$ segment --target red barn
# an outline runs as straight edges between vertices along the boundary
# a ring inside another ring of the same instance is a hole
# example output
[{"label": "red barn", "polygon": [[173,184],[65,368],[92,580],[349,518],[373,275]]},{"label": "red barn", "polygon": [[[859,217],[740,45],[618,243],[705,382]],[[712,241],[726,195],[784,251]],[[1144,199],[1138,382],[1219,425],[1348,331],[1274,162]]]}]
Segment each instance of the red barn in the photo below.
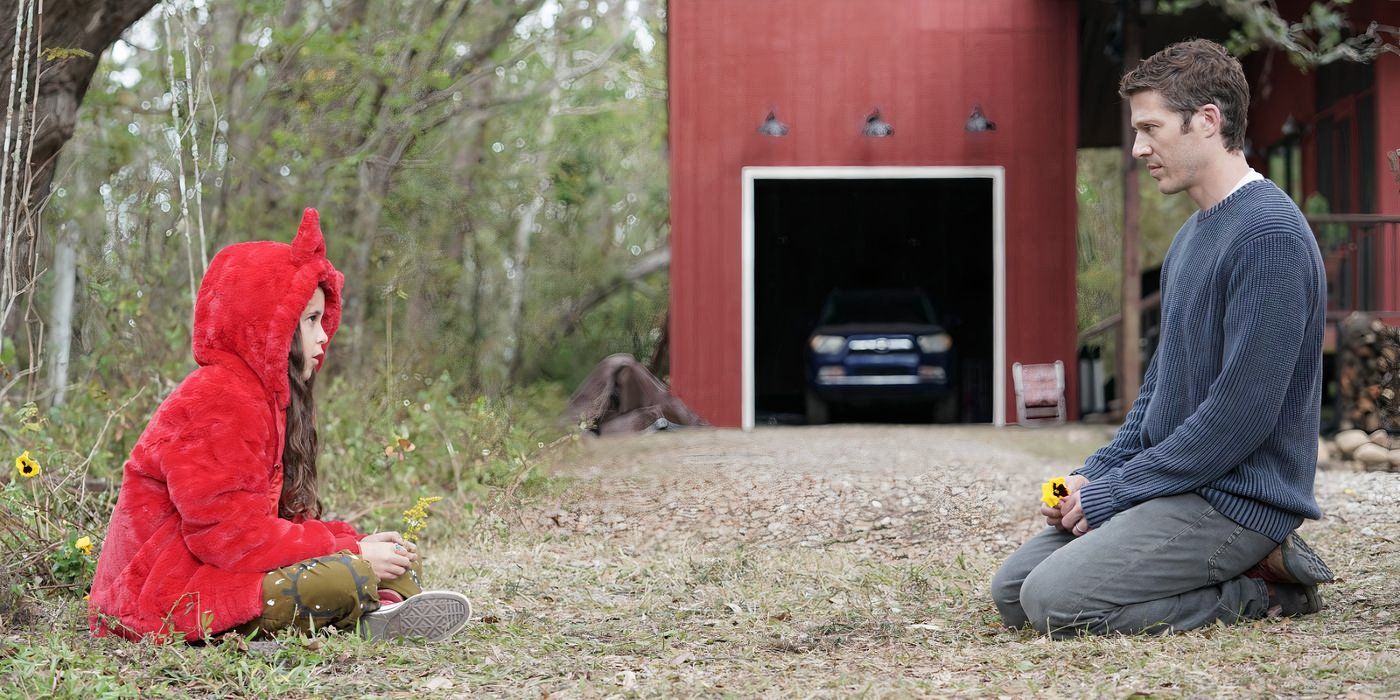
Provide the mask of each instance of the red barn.
[{"label": "red barn", "polygon": [[[1076,149],[1119,145],[1122,120],[1116,86],[1121,70],[1117,1],[1079,0],[672,0],[668,13],[671,169],[671,378],[674,390],[715,425],[752,427],[761,416],[803,412],[805,342],[827,293],[835,288],[921,287],[952,320],[964,421],[1001,424],[1015,419],[1011,364],[1065,362],[1070,415],[1076,415]],[[1332,218],[1312,218],[1327,251],[1334,309],[1400,309],[1400,198],[1391,184],[1382,150],[1400,147],[1400,112],[1400,56],[1386,55],[1372,65],[1341,64],[1301,74],[1279,53],[1255,55],[1244,62],[1253,91],[1250,162],[1301,199],[1315,191],[1326,196]],[[1184,37],[1226,38],[1230,23],[1207,7],[1182,17],[1152,16],[1141,34],[1144,56]],[[1359,0],[1346,8],[1356,24],[1400,25],[1400,1]],[[867,136],[862,129],[875,112],[893,135]],[[782,137],[759,132],[770,112],[787,130]],[[1306,2],[1284,0],[1284,13],[1295,17]]]},{"label": "red barn", "polygon": [[[716,425],[752,426],[759,411],[801,411],[804,342],[826,293],[835,287],[923,287],[957,324],[953,331],[962,379],[964,419],[1001,424],[1011,415],[1010,364],[1063,361],[1073,368],[1076,349],[1075,204],[1078,57],[1076,4],[1062,0],[862,0],[675,0],[669,10],[672,266],[671,378],[675,391]],[[867,117],[877,110],[895,132],[884,139],[862,134]],[[790,130],[775,138],[757,131],[770,109]],[[969,131],[969,119],[978,107],[995,130]]]}]

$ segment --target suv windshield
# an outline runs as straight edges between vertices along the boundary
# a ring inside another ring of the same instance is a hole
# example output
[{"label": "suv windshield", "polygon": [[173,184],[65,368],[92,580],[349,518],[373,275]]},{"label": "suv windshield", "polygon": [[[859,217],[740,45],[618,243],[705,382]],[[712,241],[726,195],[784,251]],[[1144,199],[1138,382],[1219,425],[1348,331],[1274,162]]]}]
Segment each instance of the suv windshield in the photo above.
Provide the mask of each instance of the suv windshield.
[{"label": "suv windshield", "polygon": [[890,294],[870,293],[842,294],[832,295],[822,319],[822,324],[883,323],[898,323],[931,324],[935,322],[933,315],[925,299],[920,295],[903,292]]}]

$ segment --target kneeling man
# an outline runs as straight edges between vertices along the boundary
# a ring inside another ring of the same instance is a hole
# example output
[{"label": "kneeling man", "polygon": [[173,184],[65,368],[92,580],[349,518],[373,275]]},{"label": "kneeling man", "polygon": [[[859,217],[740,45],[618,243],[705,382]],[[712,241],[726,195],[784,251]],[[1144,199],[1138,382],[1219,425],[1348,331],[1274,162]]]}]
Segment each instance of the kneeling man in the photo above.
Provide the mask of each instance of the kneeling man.
[{"label": "kneeling man", "polygon": [[1321,517],[1314,498],[1327,283],[1319,248],[1304,218],[1289,196],[1249,167],[1243,154],[1249,91],[1240,63],[1216,43],[1198,40],[1172,45],[1142,62],[1122,79],[1119,94],[1130,102],[1134,152],[1165,194],[1185,192],[1199,208],[1178,231],[1162,266],[1161,337],[1138,396],[1115,438],[1066,479],[1069,493],[1058,506],[1041,508],[1050,526],[1015,551],[993,579],[992,594],[1004,622],[1013,628],[1028,625],[1058,638],[1083,633],[1162,633],[1269,616],[1314,613],[1322,607],[1315,585],[1332,579],[1329,571],[1293,532],[1304,519]]}]

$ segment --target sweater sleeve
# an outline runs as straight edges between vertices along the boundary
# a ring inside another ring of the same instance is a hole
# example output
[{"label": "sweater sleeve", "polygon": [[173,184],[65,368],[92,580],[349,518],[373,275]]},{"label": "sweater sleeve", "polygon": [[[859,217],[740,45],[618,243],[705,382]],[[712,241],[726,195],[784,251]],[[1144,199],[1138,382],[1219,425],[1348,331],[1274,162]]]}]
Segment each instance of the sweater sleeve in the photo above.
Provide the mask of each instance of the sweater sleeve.
[{"label": "sweater sleeve", "polygon": [[1306,242],[1291,233],[1279,232],[1257,236],[1237,245],[1230,257],[1230,274],[1224,302],[1222,367],[1203,401],[1189,417],[1164,440],[1099,477],[1081,490],[1080,503],[1091,527],[1099,527],[1116,513],[1156,497],[1191,492],[1235,469],[1266,440],[1277,422],[1309,321],[1315,310],[1317,283]]},{"label": "sweater sleeve", "polygon": [[1147,407],[1156,388],[1156,370],[1159,354],[1155,354],[1151,360],[1140,391],[1124,421],[1111,442],[1091,455],[1079,469],[1075,470],[1071,473],[1081,475],[1093,481],[1121,466],[1143,450],[1142,433],[1142,424]]},{"label": "sweater sleeve", "polygon": [[359,553],[358,539],[345,530],[314,519],[297,524],[276,516],[277,494],[270,487],[269,466],[245,415],[241,421],[237,409],[220,411],[208,406],[201,414],[212,416],[185,430],[168,449],[163,467],[168,492],[181,520],[181,533],[186,546],[200,561],[229,571],[262,572],[343,550]]}]

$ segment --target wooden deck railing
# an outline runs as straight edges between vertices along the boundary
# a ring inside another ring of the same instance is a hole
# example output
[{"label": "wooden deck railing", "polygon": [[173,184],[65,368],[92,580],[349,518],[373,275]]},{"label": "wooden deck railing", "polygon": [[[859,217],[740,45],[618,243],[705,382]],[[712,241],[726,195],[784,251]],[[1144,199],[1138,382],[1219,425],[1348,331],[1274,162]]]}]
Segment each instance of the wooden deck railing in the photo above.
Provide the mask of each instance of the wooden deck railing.
[{"label": "wooden deck railing", "polygon": [[1344,315],[1353,311],[1400,311],[1400,216],[1386,215],[1339,214],[1307,217],[1321,248],[1327,269],[1329,292],[1329,312]]},{"label": "wooden deck railing", "polygon": [[[1360,311],[1374,314],[1391,324],[1400,323],[1400,215],[1332,214],[1307,217],[1322,252],[1328,280],[1328,331],[1326,352],[1331,353],[1336,343],[1336,324],[1352,312]],[[1107,412],[1121,414],[1123,408],[1108,391],[1117,384],[1112,367],[1121,317],[1114,314],[1079,334],[1080,413]],[[1160,317],[1160,295],[1154,293],[1144,297],[1141,303],[1142,320],[1141,367],[1145,370],[1157,345],[1157,328]]]}]

